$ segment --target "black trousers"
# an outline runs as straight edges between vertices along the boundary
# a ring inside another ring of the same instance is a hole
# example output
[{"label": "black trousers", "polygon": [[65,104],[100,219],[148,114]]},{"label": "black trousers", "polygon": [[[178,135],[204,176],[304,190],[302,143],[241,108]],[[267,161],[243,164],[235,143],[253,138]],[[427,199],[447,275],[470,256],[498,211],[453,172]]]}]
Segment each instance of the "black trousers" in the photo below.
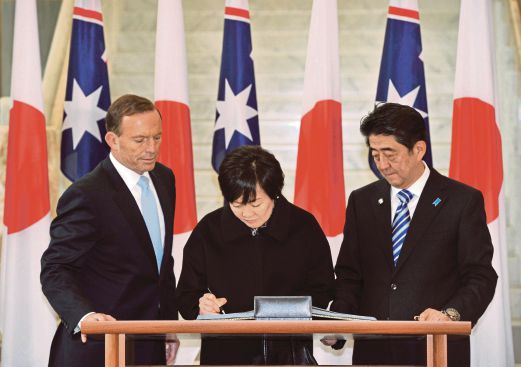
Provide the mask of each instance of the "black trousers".
[{"label": "black trousers", "polygon": [[203,335],[201,341],[201,365],[317,365],[312,354],[312,337],[303,335],[301,336],[276,336],[272,335],[260,336],[252,336],[248,335],[240,336],[215,336]]},{"label": "black trousers", "polygon": [[[419,337],[417,338],[367,339],[355,339],[353,354],[353,364],[370,364],[377,365],[381,364],[388,365],[426,365],[426,337]],[[470,344],[469,337],[448,337],[448,367],[470,367]]]}]

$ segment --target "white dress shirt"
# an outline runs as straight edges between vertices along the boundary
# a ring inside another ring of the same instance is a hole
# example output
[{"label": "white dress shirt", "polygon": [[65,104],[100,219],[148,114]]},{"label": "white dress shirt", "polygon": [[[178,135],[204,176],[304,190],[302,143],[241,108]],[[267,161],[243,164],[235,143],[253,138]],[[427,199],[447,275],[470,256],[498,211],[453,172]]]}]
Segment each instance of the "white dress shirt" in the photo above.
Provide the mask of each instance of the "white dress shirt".
[{"label": "white dress shirt", "polygon": [[[413,194],[413,198],[409,201],[408,205],[411,221],[413,216],[420,197],[423,190],[430,174],[430,170],[426,163],[422,161],[424,165],[425,169],[423,173],[407,190]],[[391,186],[391,225],[396,211],[396,210],[400,203],[398,196],[398,192],[403,189]]]}]

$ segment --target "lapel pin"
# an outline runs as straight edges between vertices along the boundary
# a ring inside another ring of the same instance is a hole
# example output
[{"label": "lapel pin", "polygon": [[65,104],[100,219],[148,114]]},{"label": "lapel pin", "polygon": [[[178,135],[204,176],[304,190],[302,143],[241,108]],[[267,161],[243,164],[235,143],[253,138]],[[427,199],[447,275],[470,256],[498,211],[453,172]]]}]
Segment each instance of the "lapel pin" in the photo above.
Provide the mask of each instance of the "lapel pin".
[{"label": "lapel pin", "polygon": [[441,201],[441,200],[439,197],[435,199],[432,204],[436,207],[438,206],[438,205]]},{"label": "lapel pin", "polygon": [[384,201],[383,198],[379,198],[378,200],[378,204],[380,205],[383,204]]}]

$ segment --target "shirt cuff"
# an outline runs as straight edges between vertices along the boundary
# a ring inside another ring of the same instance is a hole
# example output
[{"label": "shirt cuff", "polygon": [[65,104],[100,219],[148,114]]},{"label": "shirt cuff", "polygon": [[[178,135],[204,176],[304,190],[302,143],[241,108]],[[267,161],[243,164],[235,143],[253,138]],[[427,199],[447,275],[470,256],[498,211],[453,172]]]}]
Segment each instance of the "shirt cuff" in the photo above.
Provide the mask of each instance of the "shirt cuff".
[{"label": "shirt cuff", "polygon": [[81,324],[84,319],[90,315],[96,313],[94,312],[90,312],[86,314],[79,320],[79,321],[77,325],[74,330],[74,334],[76,334],[81,331]]}]

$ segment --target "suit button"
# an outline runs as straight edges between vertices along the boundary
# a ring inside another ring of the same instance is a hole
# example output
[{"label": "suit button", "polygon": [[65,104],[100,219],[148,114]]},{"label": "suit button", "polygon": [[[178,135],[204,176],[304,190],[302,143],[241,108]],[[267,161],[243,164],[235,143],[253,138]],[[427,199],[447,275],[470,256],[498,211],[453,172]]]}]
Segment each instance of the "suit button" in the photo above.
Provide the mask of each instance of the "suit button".
[{"label": "suit button", "polygon": [[391,289],[394,290],[396,290],[397,289],[397,285],[394,283],[391,284]]}]

